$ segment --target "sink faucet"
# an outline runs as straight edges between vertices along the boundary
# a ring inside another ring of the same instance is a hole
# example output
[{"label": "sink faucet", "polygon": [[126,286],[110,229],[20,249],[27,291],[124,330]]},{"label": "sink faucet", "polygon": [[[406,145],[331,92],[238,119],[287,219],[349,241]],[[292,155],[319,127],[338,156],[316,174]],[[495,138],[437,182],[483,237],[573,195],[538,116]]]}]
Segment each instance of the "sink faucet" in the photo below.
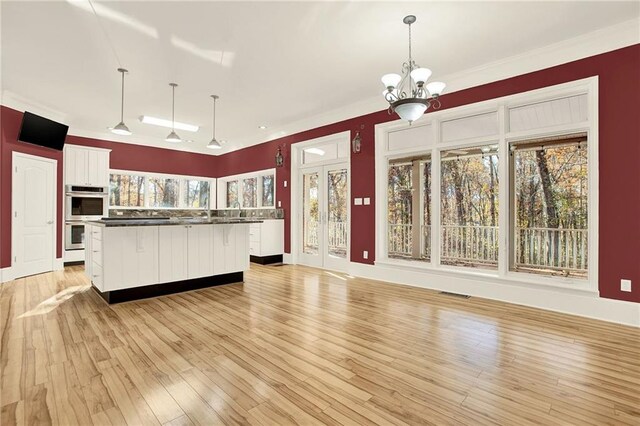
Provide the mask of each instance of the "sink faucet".
[{"label": "sink faucet", "polygon": [[234,209],[237,209],[238,212],[237,217],[240,217],[240,213],[241,207],[239,201],[236,200],[232,205],[231,207]]}]

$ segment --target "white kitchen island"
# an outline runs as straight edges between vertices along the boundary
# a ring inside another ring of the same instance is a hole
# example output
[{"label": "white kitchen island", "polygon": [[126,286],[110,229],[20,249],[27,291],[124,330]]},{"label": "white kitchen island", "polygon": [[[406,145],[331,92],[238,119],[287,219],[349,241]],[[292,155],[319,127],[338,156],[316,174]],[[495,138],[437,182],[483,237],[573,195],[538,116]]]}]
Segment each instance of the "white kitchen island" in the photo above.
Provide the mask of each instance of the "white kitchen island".
[{"label": "white kitchen island", "polygon": [[85,272],[100,295],[110,304],[185,291],[217,285],[243,281],[243,272],[249,269],[249,225],[260,221],[198,220],[170,220],[164,221],[118,220],[114,221],[103,220],[87,223],[85,233]]}]

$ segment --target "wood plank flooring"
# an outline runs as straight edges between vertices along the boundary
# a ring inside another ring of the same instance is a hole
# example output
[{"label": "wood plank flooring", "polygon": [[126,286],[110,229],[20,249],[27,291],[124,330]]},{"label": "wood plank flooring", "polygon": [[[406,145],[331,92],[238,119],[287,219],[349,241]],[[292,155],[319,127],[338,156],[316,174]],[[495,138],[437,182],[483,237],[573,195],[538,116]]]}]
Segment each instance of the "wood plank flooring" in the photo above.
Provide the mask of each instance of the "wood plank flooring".
[{"label": "wood plank flooring", "polygon": [[371,281],[305,267],[252,265],[244,284],[234,284],[165,297],[110,306],[96,295],[83,275],[81,265],[0,285],[1,343],[1,424],[124,425],[254,424],[259,425],[312,424],[344,425],[483,424],[521,425],[534,424],[640,424],[640,330],[612,324],[475,298],[461,299],[426,290]]}]

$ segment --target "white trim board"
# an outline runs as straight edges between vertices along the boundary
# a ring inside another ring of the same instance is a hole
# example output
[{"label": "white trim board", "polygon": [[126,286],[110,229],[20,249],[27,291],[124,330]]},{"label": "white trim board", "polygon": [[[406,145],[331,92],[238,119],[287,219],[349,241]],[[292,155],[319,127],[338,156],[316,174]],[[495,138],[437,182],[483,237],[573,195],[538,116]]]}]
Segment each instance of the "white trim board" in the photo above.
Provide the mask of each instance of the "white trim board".
[{"label": "white trim board", "polygon": [[468,295],[568,314],[632,326],[640,328],[640,304],[611,299],[601,298],[596,295],[565,293],[558,297],[558,290],[522,285],[507,284],[495,281],[480,280],[471,276],[462,277],[432,272],[427,272],[404,270],[384,265],[369,265],[351,262],[349,274],[357,277],[422,288]]}]

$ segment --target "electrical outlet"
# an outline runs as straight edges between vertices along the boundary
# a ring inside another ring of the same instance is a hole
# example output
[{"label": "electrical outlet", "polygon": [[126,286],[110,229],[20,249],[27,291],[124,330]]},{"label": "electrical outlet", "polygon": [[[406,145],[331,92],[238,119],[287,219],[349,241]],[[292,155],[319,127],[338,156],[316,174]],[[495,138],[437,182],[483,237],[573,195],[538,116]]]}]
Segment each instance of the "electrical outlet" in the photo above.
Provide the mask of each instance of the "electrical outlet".
[{"label": "electrical outlet", "polygon": [[364,201],[364,205],[370,205],[370,197],[365,197],[363,201]]},{"label": "electrical outlet", "polygon": [[278,201],[278,208],[281,208],[281,201]]},{"label": "electrical outlet", "polygon": [[363,251],[363,259],[368,259],[368,251]]},{"label": "electrical outlet", "polygon": [[621,291],[627,292],[631,292],[631,280],[625,279],[621,279],[620,284]]},{"label": "electrical outlet", "polygon": [[288,184],[288,183],[285,179],[284,183],[284,187],[286,188]]}]

